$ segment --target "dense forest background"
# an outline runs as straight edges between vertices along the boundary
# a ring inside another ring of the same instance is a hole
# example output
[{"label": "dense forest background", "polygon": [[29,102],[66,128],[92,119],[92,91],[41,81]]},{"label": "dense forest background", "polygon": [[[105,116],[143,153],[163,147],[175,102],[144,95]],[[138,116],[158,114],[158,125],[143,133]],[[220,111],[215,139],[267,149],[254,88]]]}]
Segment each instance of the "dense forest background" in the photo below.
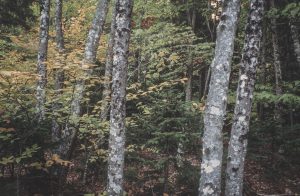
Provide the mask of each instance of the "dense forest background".
[{"label": "dense forest background", "polygon": [[[46,1],[20,0],[16,1],[0,0],[0,182],[0,195],[106,195],[110,124],[109,106],[110,78],[107,68],[110,63],[110,45],[111,33],[115,16],[115,1],[77,0],[62,0],[61,32],[57,20],[57,7],[59,0],[50,2],[49,34],[46,59],[39,61],[37,75],[37,60],[41,47],[41,24],[39,19]],[[126,82],[126,138],[124,175],[124,190],[127,195],[198,195],[203,142],[201,138],[204,128],[203,118],[210,79],[211,68],[217,37],[217,27],[222,15],[222,1],[206,0],[135,0],[130,23],[131,27]],[[300,12],[300,3],[296,0],[267,0],[265,4],[265,9],[262,25],[262,34],[250,122],[249,126],[247,156],[245,162],[243,195],[259,195],[278,194],[295,195],[300,193],[300,46],[299,42]],[[250,1],[242,0],[240,13],[235,36],[226,112],[222,134],[224,150],[222,168],[226,168],[226,159],[235,108],[240,66],[242,58]],[[105,13],[102,36],[95,43],[95,59],[89,59],[86,50],[88,41],[95,23],[96,13]],[[41,89],[45,89],[44,106],[38,96]],[[39,68],[41,64],[45,67],[43,79],[40,74],[43,70]],[[222,185],[226,177],[225,173],[222,177]],[[88,67],[82,62],[88,62]]]}]

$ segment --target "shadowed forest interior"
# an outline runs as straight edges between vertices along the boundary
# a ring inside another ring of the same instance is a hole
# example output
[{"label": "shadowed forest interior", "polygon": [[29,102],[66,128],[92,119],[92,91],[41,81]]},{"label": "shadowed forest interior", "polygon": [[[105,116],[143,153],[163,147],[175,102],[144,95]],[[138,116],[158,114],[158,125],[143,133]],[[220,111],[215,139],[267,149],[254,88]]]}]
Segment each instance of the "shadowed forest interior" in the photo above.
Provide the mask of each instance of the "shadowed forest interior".
[{"label": "shadowed forest interior", "polygon": [[295,195],[300,193],[300,2],[295,0],[77,0],[0,0],[0,196],[77,195],[89,196],[146,195],[216,196]]}]

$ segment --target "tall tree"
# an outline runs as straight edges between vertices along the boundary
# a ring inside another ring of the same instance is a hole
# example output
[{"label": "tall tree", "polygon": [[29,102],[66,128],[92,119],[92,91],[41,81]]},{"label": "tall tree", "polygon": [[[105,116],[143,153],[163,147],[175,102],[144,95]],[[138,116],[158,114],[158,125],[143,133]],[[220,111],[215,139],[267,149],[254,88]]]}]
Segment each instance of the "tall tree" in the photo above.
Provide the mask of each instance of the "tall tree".
[{"label": "tall tree", "polygon": [[62,24],[63,26],[62,19],[62,13],[63,1],[61,0],[56,0],[55,18],[55,22],[56,36],[56,45],[59,50],[64,50],[64,38]]},{"label": "tall tree", "polygon": [[[61,90],[63,89],[64,78],[64,74],[63,67],[65,64],[65,58],[64,49],[65,51],[64,42],[64,38],[62,24],[63,26],[62,19],[62,13],[63,1],[61,0],[56,0],[55,19],[56,40],[56,47],[58,51],[58,57],[59,57],[55,63],[56,63],[55,69],[54,72],[54,84],[55,96],[58,100],[61,94]],[[59,124],[56,119],[53,119],[52,124],[52,141],[55,142],[59,141],[61,133],[60,134],[61,128]],[[55,101],[53,104],[53,112],[54,112],[61,107],[61,105]]]},{"label": "tall tree", "polygon": [[228,149],[226,177],[226,184],[225,195],[232,196],[243,195],[243,179],[244,165],[247,149],[247,135],[249,131],[249,126],[254,88],[256,77],[256,68],[258,64],[260,49],[260,44],[262,36],[263,17],[264,7],[264,0],[250,0],[250,8],[245,33],[245,38],[242,59],[240,69],[239,81],[237,91],[236,103],[235,107],[233,123],[231,131],[231,135]]},{"label": "tall tree", "polygon": [[219,24],[217,28],[217,36],[215,54],[211,67],[211,77],[208,95],[207,97],[206,106],[204,117],[204,131],[202,139],[203,148],[202,153],[201,174],[199,190],[199,195],[220,195],[221,189],[221,173],[223,149],[222,135],[223,121],[226,113],[227,97],[232,58],[234,47],[234,40],[236,32],[240,7],[240,0],[229,0],[224,2],[223,8],[223,12],[221,15]]},{"label": "tall tree", "polygon": [[113,11],[111,25],[111,29],[108,46],[106,54],[105,74],[105,80],[104,89],[102,95],[102,108],[101,112],[100,117],[101,120],[105,120],[107,117],[109,110],[109,102],[111,94],[111,79],[112,73],[113,53],[114,36],[115,32],[115,17],[116,19],[115,4],[116,0],[115,0],[113,6],[114,4]]},{"label": "tall tree", "polygon": [[[275,87],[276,95],[278,96],[282,95],[282,73],[280,57],[280,53],[279,40],[277,28],[277,21],[275,17],[271,18],[271,31],[272,35],[273,55],[274,62],[275,80]],[[277,100],[275,103],[275,118],[278,120],[280,120],[281,111],[282,109]],[[274,8],[275,8],[275,4],[274,0],[270,0],[271,7]]]},{"label": "tall tree", "polygon": [[[92,72],[92,69],[96,60],[98,46],[99,46],[100,37],[103,31],[104,26],[109,4],[109,0],[99,0],[94,18],[90,29],[87,38],[84,55],[83,63],[80,68],[83,69],[84,73],[77,81],[74,90],[74,94],[73,99],[71,105],[71,114],[74,118],[81,116],[81,104],[83,97],[85,86],[85,82],[90,76]],[[70,156],[73,141],[76,135],[76,127],[67,127],[62,134],[63,141],[61,145],[60,152],[63,154]]]},{"label": "tall tree", "polygon": [[47,64],[46,66],[48,48],[49,30],[49,22],[50,4],[50,0],[41,0],[40,3],[41,12],[40,21],[39,45],[38,51],[37,68],[38,79],[37,84],[36,95],[37,103],[36,107],[39,121],[45,118],[45,113],[46,92],[47,76]]},{"label": "tall tree", "polygon": [[113,49],[113,63],[112,86],[111,111],[110,112],[110,131],[109,146],[108,169],[108,195],[123,195],[123,172],[124,162],[125,140],[125,121],[126,113],[125,109],[126,99],[126,91],[127,71],[128,61],[129,43],[131,28],[131,17],[133,2],[132,0],[116,0],[116,22],[115,37]]}]

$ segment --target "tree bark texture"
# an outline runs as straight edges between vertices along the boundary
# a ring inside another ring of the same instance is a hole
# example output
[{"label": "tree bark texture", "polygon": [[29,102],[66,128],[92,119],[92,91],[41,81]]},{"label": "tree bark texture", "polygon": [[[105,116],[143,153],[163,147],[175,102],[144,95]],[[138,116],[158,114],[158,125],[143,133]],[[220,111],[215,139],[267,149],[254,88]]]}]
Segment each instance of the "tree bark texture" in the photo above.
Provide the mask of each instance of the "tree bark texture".
[{"label": "tree bark texture", "polygon": [[116,16],[115,5],[115,1],[114,4],[112,18],[111,25],[111,29],[108,46],[106,54],[105,74],[105,81],[104,88],[102,96],[102,108],[100,116],[101,121],[106,119],[109,112],[109,103],[111,96],[111,81],[112,73],[113,53],[114,36],[115,32],[115,20]]},{"label": "tree bark texture", "polygon": [[299,31],[298,27],[294,24],[291,23],[290,25],[290,29],[292,37],[294,49],[294,51],[297,61],[299,67],[300,65],[300,46],[299,35]]},{"label": "tree bark texture", "polygon": [[115,37],[113,49],[113,63],[112,86],[112,93],[110,117],[110,131],[109,146],[108,169],[108,195],[116,196],[123,195],[123,172],[124,162],[125,140],[125,121],[126,113],[125,109],[126,99],[126,92],[127,70],[128,63],[129,43],[131,27],[131,17],[133,2],[132,0],[116,0],[116,16]]},{"label": "tree bark texture", "polygon": [[109,4],[109,0],[99,0],[97,7],[95,16],[93,20],[92,25],[89,31],[86,43],[85,50],[85,54],[84,60],[89,63],[95,63],[97,54],[97,51],[99,44],[101,34],[102,34],[108,9]]},{"label": "tree bark texture", "polygon": [[47,64],[46,66],[48,48],[49,30],[50,0],[41,0],[40,3],[41,11],[40,22],[39,43],[38,53],[37,66],[37,71],[38,77],[36,93],[37,104],[36,108],[37,108],[38,119],[39,121],[44,119],[45,115],[46,90],[47,78]]},{"label": "tree bark texture", "polygon": [[55,18],[56,37],[56,47],[60,50],[58,51],[63,51],[64,49],[64,38],[62,26],[62,11],[63,1],[61,0],[56,0]]},{"label": "tree bark texture", "polygon": [[256,68],[258,64],[260,49],[260,44],[262,36],[262,30],[264,6],[264,0],[250,0],[250,9],[247,23],[245,31],[246,35],[244,45],[242,60],[240,68],[239,82],[238,84],[236,102],[230,140],[229,144],[227,160],[226,181],[225,196],[238,196],[243,195],[243,179],[244,165],[247,149],[247,135],[249,131],[249,127],[252,103],[256,74]]},{"label": "tree bark texture", "polygon": [[221,15],[219,24],[217,28],[217,36],[215,54],[211,67],[211,77],[204,116],[204,131],[202,141],[202,153],[201,174],[199,190],[199,195],[203,196],[206,195],[220,195],[221,191],[221,172],[223,149],[222,135],[223,121],[226,113],[227,97],[233,52],[234,48],[234,39],[235,37],[240,9],[240,0],[229,0],[224,2],[223,12]]}]

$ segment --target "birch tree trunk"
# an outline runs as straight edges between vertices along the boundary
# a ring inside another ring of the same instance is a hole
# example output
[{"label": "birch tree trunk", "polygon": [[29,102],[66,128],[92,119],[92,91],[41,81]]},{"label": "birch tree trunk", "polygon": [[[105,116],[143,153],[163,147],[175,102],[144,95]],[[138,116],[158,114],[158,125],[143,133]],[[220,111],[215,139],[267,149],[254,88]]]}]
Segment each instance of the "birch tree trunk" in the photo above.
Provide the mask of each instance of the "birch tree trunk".
[{"label": "birch tree trunk", "polygon": [[115,20],[116,16],[115,5],[115,1],[114,4],[112,18],[111,25],[111,29],[108,46],[106,54],[105,74],[105,81],[104,88],[102,96],[102,108],[101,112],[100,117],[101,120],[105,120],[107,117],[109,110],[109,103],[111,95],[111,81],[112,73],[113,53],[114,38],[115,30]]},{"label": "birch tree trunk", "polygon": [[111,101],[110,122],[109,154],[108,159],[108,195],[115,196],[119,196],[123,195],[123,173],[124,161],[125,141],[125,137],[126,97],[127,66],[128,62],[129,43],[131,28],[131,17],[133,2],[132,0],[116,0],[116,22],[115,37],[113,49],[113,63],[112,86],[112,97]]},{"label": "birch tree trunk", "polygon": [[260,44],[262,36],[262,30],[264,6],[264,0],[250,0],[250,9],[248,17],[248,21],[245,29],[246,35],[245,39],[239,79],[234,116],[229,145],[228,150],[227,163],[225,196],[239,196],[243,195],[243,179],[244,165],[247,149],[247,135],[249,131],[249,127],[252,104],[253,95],[256,76],[256,68],[258,64],[260,49]]},{"label": "birch tree trunk", "polygon": [[220,18],[220,22],[217,29],[217,36],[214,60],[211,65],[211,77],[208,96],[207,97],[206,107],[204,117],[204,131],[202,141],[203,148],[202,153],[201,174],[199,190],[199,195],[203,196],[206,195],[220,195],[221,191],[221,173],[223,149],[222,129],[224,124],[223,120],[226,114],[227,96],[231,66],[232,57],[234,48],[234,40],[236,32],[240,7],[240,0],[229,0],[224,2],[223,12]]},{"label": "birch tree trunk", "polygon": [[48,46],[49,30],[50,0],[41,0],[40,3],[41,10],[40,23],[39,44],[38,52],[37,67],[37,71],[38,77],[36,93],[37,104],[36,107],[39,121],[43,120],[45,116],[45,110],[46,94],[47,74],[47,67],[46,63],[47,59]]},{"label": "birch tree trunk", "polygon": [[299,31],[298,27],[294,24],[291,23],[290,25],[290,29],[292,37],[294,49],[294,51],[297,61],[299,67],[300,65],[300,46],[299,35]]},{"label": "birch tree trunk", "polygon": [[[96,60],[98,46],[99,46],[100,37],[102,33],[108,9],[109,0],[99,0],[96,11],[95,16],[93,20],[92,25],[89,31],[86,43],[84,55],[83,63],[81,67],[84,71],[82,76],[78,80],[74,88],[74,92],[73,99],[71,105],[71,118],[78,118],[81,114],[81,103],[83,99],[83,96],[85,88],[85,81],[91,76],[93,66]],[[76,128],[71,126],[65,129],[62,134],[62,138],[63,140],[60,153],[61,152],[64,154],[69,154],[72,147],[72,144],[76,135]]]}]

